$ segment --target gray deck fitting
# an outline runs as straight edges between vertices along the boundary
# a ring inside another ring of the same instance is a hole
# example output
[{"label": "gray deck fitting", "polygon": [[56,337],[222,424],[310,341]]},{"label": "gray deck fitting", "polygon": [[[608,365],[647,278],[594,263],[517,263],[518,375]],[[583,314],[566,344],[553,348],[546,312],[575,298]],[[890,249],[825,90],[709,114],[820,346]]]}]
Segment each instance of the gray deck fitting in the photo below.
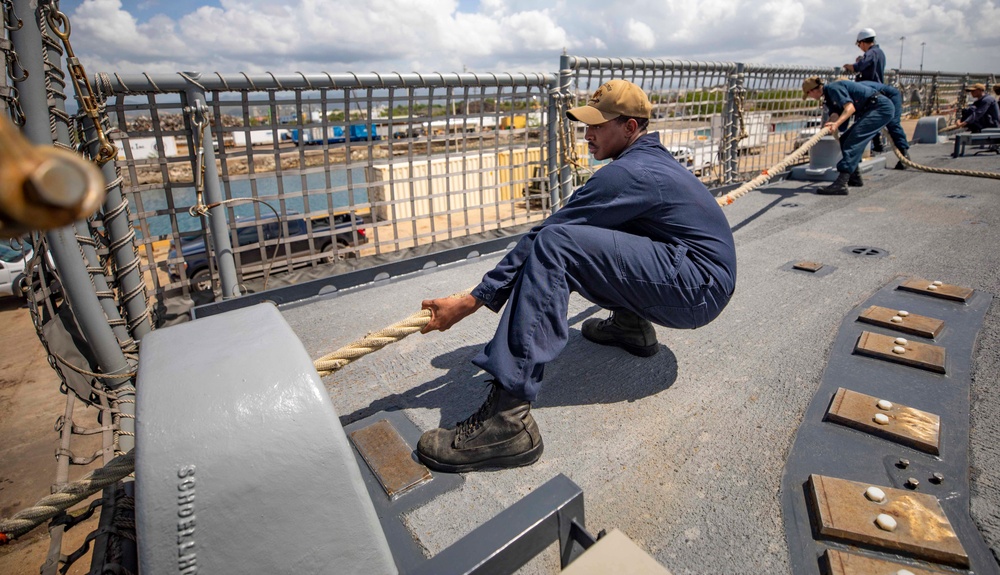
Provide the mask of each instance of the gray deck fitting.
[{"label": "gray deck fitting", "polygon": [[[805,414],[788,457],[782,480],[781,501],[792,570],[795,574],[821,573],[820,558],[826,549],[847,550],[918,567],[929,565],[905,556],[875,548],[859,548],[830,539],[818,540],[807,503],[806,483],[811,473],[903,489],[909,477],[921,478],[917,492],[936,495],[970,559],[971,571],[980,574],[1000,574],[1000,568],[970,516],[969,437],[971,369],[976,340],[993,296],[978,290],[964,305],[897,289],[906,278],[897,278],[847,315],[836,337],[820,386]],[[936,457],[823,419],[838,387],[903,403],[941,416],[941,454]],[[853,353],[861,332],[867,330],[947,347],[947,374],[938,374]],[[857,321],[859,314],[872,304],[944,320],[945,327],[935,340],[908,335]],[[943,473],[944,481],[938,484],[925,480],[935,473]],[[901,459],[908,461],[905,469],[898,463]]]},{"label": "gray deck fitting", "polygon": [[[423,563],[427,559],[421,546],[416,543],[403,521],[403,514],[425,504],[439,495],[460,487],[465,483],[464,475],[441,473],[431,471],[432,479],[426,483],[414,487],[404,492],[393,500],[389,498],[378,479],[363,458],[352,441],[352,447],[364,481],[400,574],[412,573],[415,566]],[[400,411],[382,411],[345,426],[344,430],[349,438],[351,433],[384,419],[389,421],[406,443],[414,449],[421,434],[420,430]]]},{"label": "gray deck fitting", "polygon": [[828,264],[822,264],[822,267],[815,271],[811,271],[797,268],[796,265],[804,260],[793,260],[781,266],[779,269],[783,271],[789,271],[795,273],[810,275],[817,277],[821,277],[832,274],[837,268]]}]

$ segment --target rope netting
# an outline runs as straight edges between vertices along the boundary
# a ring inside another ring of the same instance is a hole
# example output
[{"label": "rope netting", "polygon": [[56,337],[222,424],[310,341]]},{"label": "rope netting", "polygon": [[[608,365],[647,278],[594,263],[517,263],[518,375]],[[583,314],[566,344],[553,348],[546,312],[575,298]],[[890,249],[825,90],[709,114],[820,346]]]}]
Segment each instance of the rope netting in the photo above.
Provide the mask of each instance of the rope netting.
[{"label": "rope netting", "polygon": [[54,493],[41,499],[33,506],[17,513],[9,519],[0,520],[0,544],[6,543],[26,533],[69,508],[108,486],[116,483],[134,471],[134,453],[130,452],[115,458],[104,467],[93,470],[81,479],[67,484]]}]

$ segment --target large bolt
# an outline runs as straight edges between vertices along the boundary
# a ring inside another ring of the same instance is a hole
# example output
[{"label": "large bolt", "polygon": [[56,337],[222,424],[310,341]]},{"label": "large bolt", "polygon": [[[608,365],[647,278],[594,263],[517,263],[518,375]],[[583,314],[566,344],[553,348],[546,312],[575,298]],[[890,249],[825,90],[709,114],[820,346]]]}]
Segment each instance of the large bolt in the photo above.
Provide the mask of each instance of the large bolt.
[{"label": "large bolt", "polygon": [[930,479],[931,482],[935,484],[940,484],[943,482],[944,478],[943,474],[939,472],[935,472]]},{"label": "large bolt", "polygon": [[916,489],[919,485],[919,481],[915,478],[911,477],[906,480],[905,486],[910,489]]}]

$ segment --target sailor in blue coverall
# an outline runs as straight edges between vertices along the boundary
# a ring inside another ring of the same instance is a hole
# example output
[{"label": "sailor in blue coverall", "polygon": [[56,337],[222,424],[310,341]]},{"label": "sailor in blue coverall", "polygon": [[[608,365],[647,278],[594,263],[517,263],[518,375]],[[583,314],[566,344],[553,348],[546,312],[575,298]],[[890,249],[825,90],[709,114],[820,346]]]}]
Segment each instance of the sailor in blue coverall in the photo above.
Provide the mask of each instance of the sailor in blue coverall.
[{"label": "sailor in blue coverall", "polygon": [[971,105],[962,110],[961,119],[956,125],[967,128],[971,133],[979,133],[985,128],[991,128],[1000,127],[1000,109],[995,98],[991,95],[986,94],[985,84],[977,83],[966,89],[975,99]]},{"label": "sailor in blue coverall", "polygon": [[[843,68],[854,75],[854,80],[858,82],[869,81],[885,84],[885,72],[886,58],[884,53],[876,42],[876,32],[871,28],[864,28],[857,34],[856,45],[863,53],[854,64],[845,64]],[[872,151],[876,153],[884,152],[880,134],[876,134],[872,141]]]},{"label": "sailor in blue coverall", "polygon": [[827,187],[818,189],[816,193],[826,195],[848,195],[848,186],[859,186],[864,185],[858,168],[866,145],[879,131],[891,121],[895,113],[894,107],[891,101],[872,87],[849,81],[835,81],[825,85],[820,77],[809,77],[803,83],[804,98],[822,99],[830,115],[828,123],[824,126],[835,132],[853,116],[855,120],[851,126],[840,135],[841,159],[837,164],[838,177],[834,183]]},{"label": "sailor in blue coverall", "polygon": [[886,56],[876,42],[875,31],[869,27],[860,31],[856,40],[856,44],[863,53],[854,64],[845,64],[844,67],[847,71],[855,74],[855,81],[872,81],[880,83],[884,83],[885,76],[884,72],[886,63]]},{"label": "sailor in blue coverall", "polygon": [[433,314],[423,333],[447,329],[482,306],[501,313],[496,334],[472,362],[494,376],[489,397],[479,411],[453,428],[428,430],[418,442],[418,458],[434,470],[457,471],[527,465],[541,457],[541,436],[529,410],[539,391],[546,363],[556,358],[569,340],[568,303],[572,291],[613,312],[607,320],[588,319],[583,326],[584,337],[600,344],[620,346],[638,356],[650,356],[659,348],[651,322],[676,329],[693,329],[709,323],[721,313],[736,288],[736,254],[730,226],[715,198],[694,175],[678,163],[659,141],[658,135],[645,133],[652,106],[640,87],[620,79],[603,84],[587,105],[567,111],[569,118],[587,123],[586,140],[595,159],[612,159],[571,196],[565,205],[527,233],[468,296],[424,301],[422,306]]},{"label": "sailor in blue coverall", "polygon": [[[894,145],[905,158],[909,159],[908,151],[909,147],[905,132],[901,125],[902,103],[902,95],[897,89],[891,86],[877,82],[867,81],[858,82],[858,83],[873,88],[881,94],[889,98],[893,105],[894,109],[894,115],[892,120],[885,126]],[[900,160],[894,168],[901,170],[906,169],[906,166]]]}]

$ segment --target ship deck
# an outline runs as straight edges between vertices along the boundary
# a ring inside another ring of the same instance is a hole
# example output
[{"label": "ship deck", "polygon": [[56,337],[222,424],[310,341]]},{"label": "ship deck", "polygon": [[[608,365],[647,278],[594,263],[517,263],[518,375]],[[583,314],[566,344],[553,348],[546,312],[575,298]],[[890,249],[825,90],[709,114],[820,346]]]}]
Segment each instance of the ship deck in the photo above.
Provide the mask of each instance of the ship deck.
[{"label": "ship deck", "polygon": [[[546,367],[544,384],[533,411],[545,439],[542,460],[526,468],[466,474],[464,483],[406,514],[406,523],[419,544],[434,555],[556,475],[565,474],[583,489],[589,531],[620,529],[673,573],[801,573],[786,531],[783,479],[798,431],[808,420],[833,356],[847,352],[835,345],[843,322],[875,294],[903,278],[923,278],[971,288],[988,297],[1000,293],[1000,185],[992,179],[881,169],[865,174],[865,185],[840,198],[813,194],[820,183],[783,180],[750,193],[724,209],[734,232],[738,258],[738,288],[726,311],[710,325],[690,332],[657,327],[661,351],[645,360],[583,340],[579,330],[584,319],[606,313],[574,294],[569,305],[570,340],[564,352]],[[381,411],[400,411],[421,430],[450,425],[472,413],[484,399],[487,376],[469,362],[493,334],[498,317],[484,308],[447,332],[411,336],[324,378],[332,400],[345,426]],[[952,354],[948,361],[969,367],[941,376],[940,385],[970,385],[967,406],[934,406],[920,393],[893,399],[915,407],[969,414],[969,484],[948,486],[966,500],[982,541],[968,544],[977,572],[998,572],[996,562],[981,560],[1000,553],[1000,396],[994,392],[1000,364],[1000,309],[988,301],[984,321],[972,323],[974,348]],[[318,357],[418,311],[421,301],[471,288],[503,255],[497,252],[279,307],[311,356]],[[997,154],[951,158],[952,144],[913,145],[912,160],[933,167],[997,172]],[[525,566],[521,573],[555,573],[560,567],[554,546]],[[887,450],[929,465],[960,455],[952,451],[937,458],[883,441]],[[815,274],[790,268],[797,261],[821,262],[825,267]],[[874,470],[843,478],[876,483],[886,470]],[[852,357],[862,368],[874,359]]]}]

